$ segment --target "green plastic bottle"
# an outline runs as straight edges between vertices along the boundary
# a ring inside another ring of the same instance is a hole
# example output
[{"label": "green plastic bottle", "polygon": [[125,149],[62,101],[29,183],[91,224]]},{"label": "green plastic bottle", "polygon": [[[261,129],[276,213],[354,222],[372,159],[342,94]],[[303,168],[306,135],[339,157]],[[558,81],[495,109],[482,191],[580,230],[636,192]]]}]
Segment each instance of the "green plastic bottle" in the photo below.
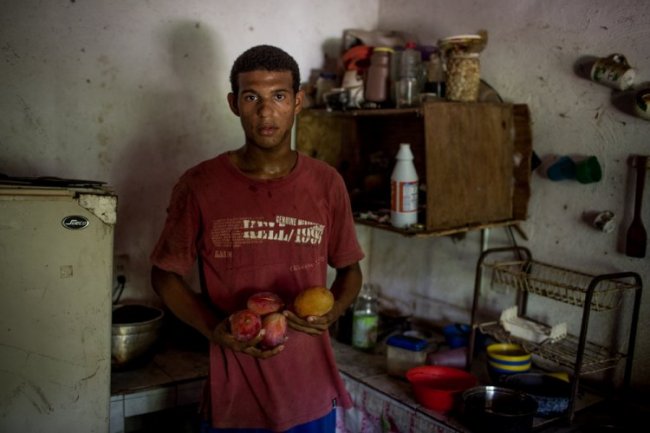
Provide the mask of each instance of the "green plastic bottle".
[{"label": "green plastic bottle", "polygon": [[376,347],[379,317],[378,316],[378,309],[377,290],[375,286],[371,284],[364,284],[361,289],[355,302],[353,316],[352,344],[355,348],[367,351],[372,351]]}]

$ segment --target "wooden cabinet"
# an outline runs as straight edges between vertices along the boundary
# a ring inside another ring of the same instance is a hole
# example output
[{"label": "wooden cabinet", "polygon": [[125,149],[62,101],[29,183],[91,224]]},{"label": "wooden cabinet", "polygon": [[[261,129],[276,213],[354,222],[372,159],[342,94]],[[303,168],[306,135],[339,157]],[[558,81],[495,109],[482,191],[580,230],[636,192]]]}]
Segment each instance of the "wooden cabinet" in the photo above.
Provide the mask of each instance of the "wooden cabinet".
[{"label": "wooden cabinet", "polygon": [[[526,105],[499,103],[460,103],[439,101],[426,103],[416,109],[359,110],[340,112],[306,109],[298,116],[296,140],[298,150],[334,165],[342,175],[349,190],[353,209],[359,223],[367,224],[410,235],[443,235],[475,229],[516,223],[525,219],[530,191],[530,163],[532,151],[529,113]],[[385,213],[390,207],[390,178],[400,143],[411,143],[414,161],[420,180],[420,210],[418,216],[419,228],[403,230],[363,217],[370,213],[374,215]]]}]

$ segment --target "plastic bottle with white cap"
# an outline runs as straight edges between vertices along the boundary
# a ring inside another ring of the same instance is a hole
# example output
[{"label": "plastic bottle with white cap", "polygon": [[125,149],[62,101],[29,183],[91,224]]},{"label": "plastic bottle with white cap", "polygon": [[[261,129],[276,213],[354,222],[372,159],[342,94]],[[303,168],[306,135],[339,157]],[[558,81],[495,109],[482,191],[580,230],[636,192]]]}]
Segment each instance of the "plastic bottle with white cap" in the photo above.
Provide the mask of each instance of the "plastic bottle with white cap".
[{"label": "plastic bottle with white cap", "polygon": [[378,312],[378,294],[377,287],[373,284],[365,283],[360,290],[354,304],[352,332],[352,345],[358,349],[370,351],[374,350],[377,343],[377,334],[379,317]]},{"label": "plastic bottle with white cap", "polygon": [[422,70],[421,53],[416,48],[415,42],[408,42],[404,50],[400,56],[399,80],[397,84],[397,99],[396,104],[398,108],[414,107],[419,105],[420,101],[420,93],[422,81]]},{"label": "plastic bottle with white cap", "polygon": [[413,161],[413,154],[409,143],[401,143],[399,151],[396,157],[397,161],[391,176],[391,223],[394,227],[401,228],[407,228],[413,224],[417,224],[418,198],[418,176]]}]

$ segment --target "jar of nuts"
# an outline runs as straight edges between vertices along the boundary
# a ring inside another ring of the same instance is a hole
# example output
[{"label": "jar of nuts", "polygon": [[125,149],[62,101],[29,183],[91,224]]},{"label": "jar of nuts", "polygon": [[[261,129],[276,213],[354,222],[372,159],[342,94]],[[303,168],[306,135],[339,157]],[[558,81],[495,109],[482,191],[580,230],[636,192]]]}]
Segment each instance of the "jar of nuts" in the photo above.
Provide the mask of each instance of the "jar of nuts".
[{"label": "jar of nuts", "polygon": [[479,54],[485,47],[487,43],[487,31],[481,30],[475,34],[459,35],[441,39],[439,42],[440,51],[445,59],[447,76],[446,81],[446,95],[447,99],[452,101],[469,102],[477,101],[479,96],[480,82],[480,65]]},{"label": "jar of nuts", "polygon": [[447,99],[452,101],[469,102],[477,101],[479,95],[480,79],[480,62],[478,53],[468,53],[449,51],[447,59],[447,74],[446,93]]}]

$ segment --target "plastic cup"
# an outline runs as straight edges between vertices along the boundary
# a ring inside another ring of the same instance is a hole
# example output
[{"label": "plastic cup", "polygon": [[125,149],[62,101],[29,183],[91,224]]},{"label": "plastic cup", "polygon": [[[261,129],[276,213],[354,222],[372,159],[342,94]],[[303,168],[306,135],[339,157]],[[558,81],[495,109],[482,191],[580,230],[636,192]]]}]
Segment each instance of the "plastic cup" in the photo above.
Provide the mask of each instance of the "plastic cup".
[{"label": "plastic cup", "polygon": [[574,179],[576,176],[576,164],[571,158],[567,156],[563,156],[550,166],[549,166],[547,170],[547,174],[548,178],[554,181],[558,181],[568,179]]},{"label": "plastic cup", "polygon": [[596,182],[600,181],[602,177],[602,172],[601,167],[598,160],[596,156],[591,156],[576,164],[576,178],[579,182],[584,184]]},{"label": "plastic cup", "polygon": [[450,348],[456,348],[466,346],[468,345],[468,341],[470,334],[471,329],[469,325],[465,324],[459,324],[456,323],[447,325],[443,328],[443,332],[446,341]]}]

